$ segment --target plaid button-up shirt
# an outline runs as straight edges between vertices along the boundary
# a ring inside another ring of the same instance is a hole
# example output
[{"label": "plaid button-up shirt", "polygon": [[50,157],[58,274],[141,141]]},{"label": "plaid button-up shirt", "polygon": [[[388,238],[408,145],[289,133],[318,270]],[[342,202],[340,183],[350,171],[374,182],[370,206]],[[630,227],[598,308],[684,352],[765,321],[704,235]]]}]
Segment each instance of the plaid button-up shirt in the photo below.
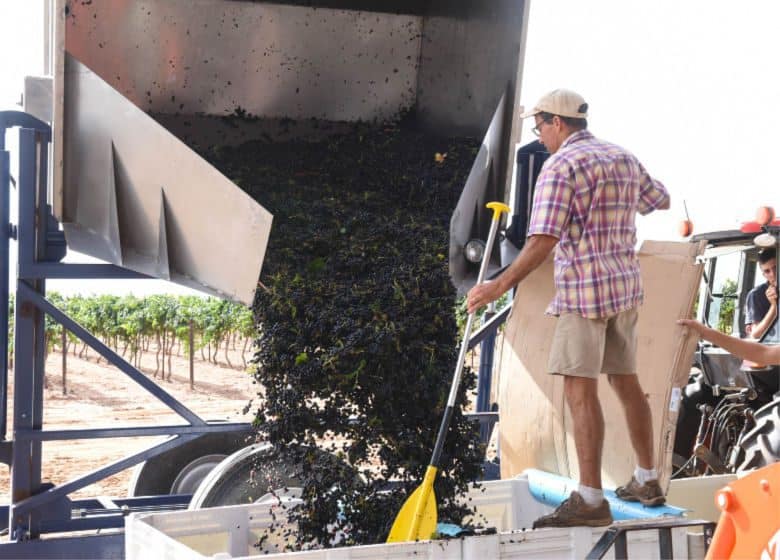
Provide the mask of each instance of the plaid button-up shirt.
[{"label": "plaid button-up shirt", "polygon": [[569,136],[557,151],[545,163],[537,181],[528,235],[542,234],[556,237],[560,240],[554,253],[556,296],[546,310],[548,314],[557,315],[566,312],[576,313],[587,318],[608,317],[641,304],[643,295],[639,264],[635,251],[636,237],[635,217],[637,212],[644,215],[663,205],[670,196],[661,183],[651,178],[635,156],[620,147],[595,138],[588,130],[580,130]]}]

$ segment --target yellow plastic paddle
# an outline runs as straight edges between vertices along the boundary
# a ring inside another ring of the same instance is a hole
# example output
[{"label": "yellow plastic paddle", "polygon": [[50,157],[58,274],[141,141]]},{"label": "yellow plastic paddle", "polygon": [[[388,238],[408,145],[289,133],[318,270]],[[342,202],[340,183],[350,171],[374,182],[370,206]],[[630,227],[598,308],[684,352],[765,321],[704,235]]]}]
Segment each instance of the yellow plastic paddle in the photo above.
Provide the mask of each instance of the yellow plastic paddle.
[{"label": "yellow plastic paddle", "polygon": [[[430,539],[437,528],[437,510],[435,494],[433,488],[446,435],[453,412],[460,382],[474,318],[474,313],[470,313],[468,317],[445,412],[437,437],[431,461],[427,469],[422,483],[405,501],[394,522],[386,542],[398,542]],[[494,211],[485,251],[481,264],[476,284],[481,284],[484,280],[502,212],[509,212],[510,208],[505,204],[498,202],[490,202],[486,206]]]}]

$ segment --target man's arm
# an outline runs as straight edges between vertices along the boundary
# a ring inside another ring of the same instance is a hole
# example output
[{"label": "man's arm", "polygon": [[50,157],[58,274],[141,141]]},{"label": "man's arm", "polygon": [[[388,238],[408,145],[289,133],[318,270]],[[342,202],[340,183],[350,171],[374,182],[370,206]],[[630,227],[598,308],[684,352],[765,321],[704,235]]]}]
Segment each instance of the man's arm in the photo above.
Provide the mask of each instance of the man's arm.
[{"label": "man's arm", "polygon": [[495,300],[521,281],[544,261],[567,229],[571,218],[571,203],[574,192],[570,170],[567,163],[553,156],[546,161],[536,183],[532,208],[525,245],[512,264],[495,280],[475,287],[470,290],[467,297],[467,305],[469,313],[473,312]]},{"label": "man's arm", "polygon": [[640,163],[639,165],[640,171],[640,187],[638,211],[642,215],[646,215],[655,210],[665,210],[670,208],[670,197],[668,192],[662,183],[652,178]]},{"label": "man's arm", "polygon": [[770,306],[769,310],[760,322],[752,324],[749,333],[750,337],[756,340],[759,340],[771,326],[777,315],[777,306]]},{"label": "man's arm", "polygon": [[468,312],[471,313],[495,300],[524,279],[543,262],[559,241],[557,237],[546,235],[532,235],[527,240],[521,252],[507,269],[493,281],[476,286],[469,291],[467,298]]},{"label": "man's arm", "polygon": [[764,365],[776,364],[780,365],[780,346],[770,346],[730,336],[713,329],[709,328],[694,320],[690,319],[679,319],[676,324],[688,327],[695,331],[703,338],[710,341],[734,355],[740,358]]},{"label": "man's arm", "polygon": [[771,326],[777,316],[778,309],[777,304],[777,295],[774,287],[770,285],[767,290],[766,295],[770,305],[769,309],[762,319],[757,323],[752,324],[749,333],[752,338],[757,340],[761,338]]}]

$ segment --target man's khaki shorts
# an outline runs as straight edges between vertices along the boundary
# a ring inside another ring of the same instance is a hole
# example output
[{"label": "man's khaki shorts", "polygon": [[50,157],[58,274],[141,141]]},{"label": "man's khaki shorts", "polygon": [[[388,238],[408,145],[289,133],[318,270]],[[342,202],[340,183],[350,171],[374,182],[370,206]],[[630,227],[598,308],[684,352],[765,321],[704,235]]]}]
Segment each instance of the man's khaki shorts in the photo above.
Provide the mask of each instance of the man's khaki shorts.
[{"label": "man's khaki shorts", "polygon": [[610,374],[636,374],[636,328],[638,313],[636,309],[631,309],[607,318],[589,319],[573,313],[564,313],[558,317],[551,348],[548,365],[548,372],[555,374],[594,378],[598,377],[599,373]]}]

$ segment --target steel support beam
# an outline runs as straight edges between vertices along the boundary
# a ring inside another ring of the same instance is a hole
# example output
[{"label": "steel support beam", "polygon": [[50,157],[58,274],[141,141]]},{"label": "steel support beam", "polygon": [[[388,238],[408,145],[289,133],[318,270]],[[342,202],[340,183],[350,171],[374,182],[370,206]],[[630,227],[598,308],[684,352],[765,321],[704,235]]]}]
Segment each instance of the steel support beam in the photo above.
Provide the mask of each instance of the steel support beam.
[{"label": "steel support beam", "polygon": [[95,429],[17,431],[17,438],[32,441],[53,441],[123,437],[140,437],[186,435],[203,435],[211,433],[227,433],[248,430],[252,425],[248,423],[219,423],[217,424],[195,425],[178,425],[139,427],[109,428]]},{"label": "steel support beam", "polygon": [[137,464],[160,454],[198,437],[198,434],[178,436],[138,453],[131,455],[63,484],[49,489],[14,503],[10,509],[10,517],[24,516],[37,508],[60,498],[64,498],[69,494],[122,471]]},{"label": "steel support beam", "polygon": [[33,559],[37,560],[50,559],[70,559],[77,558],[85,560],[97,559],[114,560],[124,560],[124,532],[65,538],[37,540],[0,544],[0,559]]},{"label": "steel support beam", "polygon": [[[43,382],[44,368],[43,359],[44,316],[29,300],[26,294],[35,294],[37,290],[45,290],[45,281],[37,280],[30,286],[18,279],[15,305],[14,370],[14,430],[39,431],[42,426]],[[33,262],[37,254],[35,234],[35,200],[37,191],[39,147],[36,130],[22,128],[19,132],[19,198],[18,263]],[[41,442],[20,440],[14,437],[11,467],[11,504],[19,503],[29,498],[41,488]],[[31,512],[24,518],[14,518],[12,510],[9,516],[9,525],[12,539],[35,538],[38,534],[35,528],[40,518],[39,512]]]},{"label": "steel support beam", "polygon": [[[9,248],[11,233],[9,210],[10,202],[10,153],[4,150],[0,150],[0,440],[4,440],[7,432],[7,398],[8,364],[9,297],[9,276],[7,268],[3,265],[9,262]],[[5,129],[0,129],[0,137],[4,145]]]},{"label": "steel support beam", "polygon": [[19,282],[17,289],[17,299],[23,297],[36,307],[43,311],[86,343],[109,362],[123,372],[135,382],[193,425],[206,425],[205,421],[200,418],[172,396],[161,388],[144,374],[136,369],[102,342],[49,302],[40,294],[36,292],[23,282]]},{"label": "steel support beam", "polygon": [[18,278],[25,279],[45,278],[50,279],[130,279],[139,280],[152,278],[150,276],[110,264],[82,264],[76,263],[72,264],[52,263],[27,263],[19,268]]},{"label": "steel support beam", "polygon": [[[124,539],[122,533],[66,539],[37,540],[41,533],[121,528],[127,512],[181,508],[189,502],[189,496],[165,496],[132,500],[103,498],[95,500],[70,501],[69,494],[209,433],[223,433],[248,430],[247,423],[221,423],[209,424],[138,370],[46,299],[46,279],[67,278],[145,279],[150,277],[114,265],[60,264],[64,246],[61,235],[50,216],[47,200],[48,153],[51,136],[49,126],[24,113],[0,111],[0,277],[0,299],[8,302],[9,239],[18,238],[14,350],[14,438],[6,442],[7,378],[7,349],[9,314],[7,305],[0,307],[0,403],[3,413],[0,421],[0,461],[11,465],[11,505],[0,507],[0,513],[7,522],[11,544],[0,545],[0,558],[122,558]],[[45,325],[47,315],[77,336],[123,373],[180,416],[187,423],[176,425],[89,429],[43,430],[43,395],[45,356]],[[42,442],[117,437],[148,437],[173,436],[56,487],[41,480]],[[11,189],[10,156],[5,150],[5,132],[11,127],[19,127],[18,227],[11,225],[9,214]]]}]

